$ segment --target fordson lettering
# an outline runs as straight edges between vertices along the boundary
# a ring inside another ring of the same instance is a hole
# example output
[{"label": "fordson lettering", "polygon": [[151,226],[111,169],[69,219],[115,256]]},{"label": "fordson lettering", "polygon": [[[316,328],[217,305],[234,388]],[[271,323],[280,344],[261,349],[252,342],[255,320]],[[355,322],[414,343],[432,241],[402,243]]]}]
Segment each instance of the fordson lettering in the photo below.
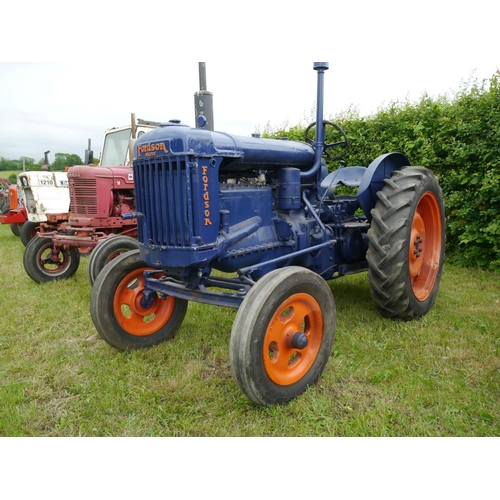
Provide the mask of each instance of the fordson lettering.
[{"label": "fordson lettering", "polygon": [[208,189],[209,185],[209,178],[207,174],[208,168],[209,167],[203,166],[202,169],[203,194],[204,204],[204,215],[205,219],[204,226],[212,225],[210,218],[210,198]]},{"label": "fordson lettering", "polygon": [[146,156],[155,156],[158,151],[162,151],[166,154],[168,154],[168,150],[167,150],[164,142],[161,142],[157,143],[149,143],[145,145],[137,145],[138,157],[140,157],[142,153]]}]

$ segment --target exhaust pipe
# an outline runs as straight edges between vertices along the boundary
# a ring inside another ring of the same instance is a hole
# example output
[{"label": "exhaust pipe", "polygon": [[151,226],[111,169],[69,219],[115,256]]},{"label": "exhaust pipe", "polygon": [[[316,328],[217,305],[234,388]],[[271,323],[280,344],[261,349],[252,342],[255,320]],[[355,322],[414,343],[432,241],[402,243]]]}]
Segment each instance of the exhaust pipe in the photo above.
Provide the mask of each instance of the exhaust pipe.
[{"label": "exhaust pipe", "polygon": [[207,90],[206,75],[206,68],[204,62],[199,62],[199,73],[200,91],[194,94],[195,114],[195,118],[196,128],[203,128],[209,130],[214,131],[213,100],[213,94]]}]

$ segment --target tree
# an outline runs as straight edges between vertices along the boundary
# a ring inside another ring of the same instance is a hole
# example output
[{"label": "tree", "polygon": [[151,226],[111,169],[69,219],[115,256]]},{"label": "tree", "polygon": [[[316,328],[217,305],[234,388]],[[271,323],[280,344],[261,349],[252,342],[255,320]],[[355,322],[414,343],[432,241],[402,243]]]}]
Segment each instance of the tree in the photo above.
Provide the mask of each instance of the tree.
[{"label": "tree", "polygon": [[78,155],[74,154],[60,153],[55,153],[55,159],[51,166],[51,170],[56,171],[64,171],[66,167],[77,165],[82,165],[83,163],[81,159]]},{"label": "tree", "polygon": [[20,164],[23,165],[23,161],[26,168],[26,170],[30,170],[35,164],[35,160],[32,158],[21,156],[19,160]]},{"label": "tree", "polygon": [[17,160],[9,160],[5,158],[1,157],[0,158],[0,169],[1,171],[10,170],[15,170],[19,169],[19,161]]}]

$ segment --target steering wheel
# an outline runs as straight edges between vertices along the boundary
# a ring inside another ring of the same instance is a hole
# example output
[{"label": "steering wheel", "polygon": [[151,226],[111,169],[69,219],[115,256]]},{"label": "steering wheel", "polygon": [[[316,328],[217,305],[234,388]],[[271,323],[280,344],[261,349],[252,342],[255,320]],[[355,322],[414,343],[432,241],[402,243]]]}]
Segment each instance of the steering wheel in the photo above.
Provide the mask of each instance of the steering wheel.
[{"label": "steering wheel", "polygon": [[[334,127],[342,136],[344,140],[328,144],[324,143],[323,155],[330,160],[336,160],[342,158],[347,152],[350,146],[348,138],[346,134],[342,128],[338,125],[332,122],[327,121],[323,121],[326,130],[327,125]],[[316,125],[316,122],[313,122],[306,128],[305,133],[305,138],[306,142],[310,144],[314,144],[314,141],[310,138],[308,136],[309,131]],[[343,150],[333,157],[327,150],[331,148],[335,148],[337,147],[343,147]]]}]

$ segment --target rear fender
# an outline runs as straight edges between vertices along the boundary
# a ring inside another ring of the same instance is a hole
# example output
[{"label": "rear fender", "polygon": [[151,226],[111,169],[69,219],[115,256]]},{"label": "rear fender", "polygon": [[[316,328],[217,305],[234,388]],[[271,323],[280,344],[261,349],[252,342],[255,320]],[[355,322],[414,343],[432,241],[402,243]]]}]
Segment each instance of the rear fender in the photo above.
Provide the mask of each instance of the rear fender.
[{"label": "rear fender", "polygon": [[377,192],[383,188],[384,184],[384,179],[390,178],[392,172],[406,166],[410,166],[410,162],[404,154],[397,152],[392,152],[380,156],[371,162],[366,171],[358,188],[357,197],[362,208],[369,221],[371,222],[371,210],[374,208],[377,201]]}]

